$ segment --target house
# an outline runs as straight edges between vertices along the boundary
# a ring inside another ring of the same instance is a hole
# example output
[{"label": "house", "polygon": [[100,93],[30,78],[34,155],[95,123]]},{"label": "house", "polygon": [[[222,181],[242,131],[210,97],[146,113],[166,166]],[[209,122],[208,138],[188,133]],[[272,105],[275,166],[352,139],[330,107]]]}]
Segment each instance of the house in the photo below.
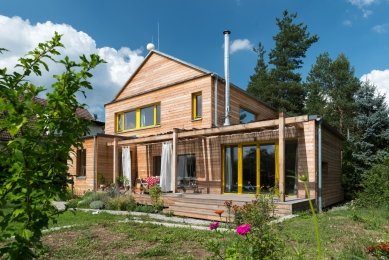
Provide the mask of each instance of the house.
[{"label": "house", "polygon": [[[303,183],[297,178],[299,174],[307,174],[311,198],[318,198],[324,207],[343,200],[343,192],[341,186],[341,160],[344,137],[317,116],[304,115],[296,117],[290,117],[251,95],[233,84],[226,90],[227,81],[214,73],[155,50],[151,50],[143,62],[116,95],[112,101],[105,105],[106,114],[105,133],[85,137],[84,150],[75,152],[69,171],[76,176],[75,189],[79,191],[96,190],[98,186],[97,178],[98,174],[104,175],[106,181],[115,182],[116,177],[121,175],[122,147],[130,147],[132,184],[136,184],[138,178],[161,175],[164,163],[162,153],[168,143],[172,145],[172,169],[168,171],[171,192],[211,194],[250,194],[269,191],[270,187],[281,193],[280,201],[284,201],[286,195],[301,198],[306,198]],[[229,124],[225,125],[226,109],[229,114]],[[226,100],[226,91],[231,93]]]}]

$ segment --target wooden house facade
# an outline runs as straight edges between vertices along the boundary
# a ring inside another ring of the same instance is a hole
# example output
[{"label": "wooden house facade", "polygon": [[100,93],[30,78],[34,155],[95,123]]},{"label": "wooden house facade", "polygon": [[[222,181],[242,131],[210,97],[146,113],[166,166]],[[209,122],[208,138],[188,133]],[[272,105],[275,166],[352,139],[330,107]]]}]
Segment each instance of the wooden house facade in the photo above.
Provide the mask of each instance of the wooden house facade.
[{"label": "wooden house facade", "polygon": [[[275,190],[279,192],[281,202],[286,196],[306,197],[303,184],[297,177],[301,174],[307,175],[311,195],[314,199],[320,194],[324,206],[344,200],[341,186],[341,154],[343,147],[343,137],[318,117],[305,115],[296,117],[289,117],[234,85],[230,85],[230,125],[224,126],[225,112],[225,80],[211,72],[157,51],[153,50],[110,103],[105,105],[106,115],[105,133],[86,137],[83,151],[75,151],[69,172],[75,176],[75,189],[81,191],[98,189],[97,175],[102,173],[107,181],[114,182],[117,176],[121,175],[121,147],[130,147],[132,184],[136,183],[136,179],[160,175],[162,147],[164,142],[173,142],[172,192],[191,192],[211,194],[250,194]],[[82,168],[86,169],[81,176]]]}]

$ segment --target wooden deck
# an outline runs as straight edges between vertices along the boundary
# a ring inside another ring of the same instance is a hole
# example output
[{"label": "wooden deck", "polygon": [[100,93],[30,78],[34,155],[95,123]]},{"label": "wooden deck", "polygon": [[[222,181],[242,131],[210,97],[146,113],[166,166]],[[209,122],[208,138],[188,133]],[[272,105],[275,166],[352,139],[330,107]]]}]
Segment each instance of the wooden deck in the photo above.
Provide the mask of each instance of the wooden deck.
[{"label": "wooden deck", "polygon": [[[173,194],[164,194],[160,197],[164,202],[165,207],[164,212],[173,212],[174,215],[216,221],[220,220],[219,216],[214,213],[217,210],[222,210],[226,211],[222,215],[222,220],[227,221],[229,216],[228,216],[226,207],[224,205],[225,200],[231,200],[233,205],[243,206],[245,202],[250,202],[255,199],[254,195],[215,194],[182,194],[182,196],[177,196]],[[308,199],[302,199],[294,197],[286,197],[286,201],[284,202],[275,201],[275,215],[280,216],[284,216],[293,214],[299,211],[303,211],[309,209],[309,204]],[[150,197],[146,194],[134,194],[135,200],[142,204],[150,204]]]}]

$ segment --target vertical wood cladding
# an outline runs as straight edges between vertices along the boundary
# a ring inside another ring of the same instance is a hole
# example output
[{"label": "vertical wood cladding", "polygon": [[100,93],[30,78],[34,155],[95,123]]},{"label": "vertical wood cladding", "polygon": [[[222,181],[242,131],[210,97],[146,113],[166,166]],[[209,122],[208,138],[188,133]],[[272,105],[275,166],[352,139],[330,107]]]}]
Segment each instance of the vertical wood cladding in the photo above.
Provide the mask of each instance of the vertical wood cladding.
[{"label": "vertical wood cladding", "polygon": [[[341,159],[343,147],[343,141],[337,136],[323,125],[322,130],[322,161],[328,163],[328,171],[322,171],[322,186],[323,207],[327,206],[340,201],[344,200],[344,194],[341,185],[342,182],[341,177]],[[321,163],[318,161],[318,167],[321,167]]]}]

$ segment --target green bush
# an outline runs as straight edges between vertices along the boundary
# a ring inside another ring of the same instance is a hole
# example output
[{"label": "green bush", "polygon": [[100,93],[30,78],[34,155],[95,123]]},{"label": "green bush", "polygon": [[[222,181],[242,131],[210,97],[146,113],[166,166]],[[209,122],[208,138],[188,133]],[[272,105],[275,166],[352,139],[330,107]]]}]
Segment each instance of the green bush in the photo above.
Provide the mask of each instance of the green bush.
[{"label": "green bush", "polygon": [[66,204],[68,207],[69,208],[77,208],[79,200],[77,199],[73,199],[69,200]]},{"label": "green bush", "polygon": [[133,211],[138,212],[151,213],[155,213],[157,210],[153,207],[149,205],[137,205]]},{"label": "green bush", "polygon": [[161,194],[162,196],[162,191],[160,186],[155,185],[151,187],[150,186],[149,192],[151,203],[154,208],[159,211],[159,212],[163,210],[164,206],[164,201],[160,199]]},{"label": "green bush", "polygon": [[91,202],[89,207],[92,209],[103,209],[105,205],[104,204],[102,201],[98,200],[99,201],[95,201]]},{"label": "green bush", "polygon": [[358,195],[356,202],[356,205],[360,207],[372,207],[377,208],[384,207],[388,207],[389,203],[389,159],[386,159],[383,163],[379,164],[373,165],[371,169],[366,172],[362,181],[361,185],[363,189]]},{"label": "green bush", "polygon": [[109,210],[132,211],[134,210],[136,206],[135,199],[131,196],[121,196],[117,197],[111,198],[107,201],[106,208]]}]

